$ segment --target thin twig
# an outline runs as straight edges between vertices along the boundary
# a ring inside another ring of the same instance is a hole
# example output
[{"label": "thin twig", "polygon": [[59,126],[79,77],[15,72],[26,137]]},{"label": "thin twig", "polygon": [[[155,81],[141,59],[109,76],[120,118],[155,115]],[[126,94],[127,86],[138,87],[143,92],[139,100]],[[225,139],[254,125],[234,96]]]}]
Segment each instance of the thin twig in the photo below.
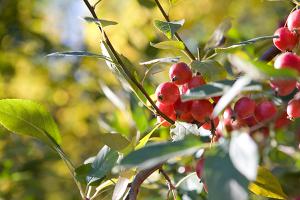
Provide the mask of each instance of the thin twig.
[{"label": "thin twig", "polygon": [[[137,87],[143,94],[155,110],[157,113],[159,115],[165,119],[167,121],[172,124],[176,123],[162,112],[159,109],[151,98],[148,94],[144,88],[137,80],[132,73],[128,70],[126,66],[123,62],[116,50],[114,48],[108,37],[105,32],[99,24],[98,27],[100,31],[103,35],[104,39],[106,42],[110,50],[111,50],[115,57],[117,61],[120,65],[125,73],[128,77]],[[88,0],[83,0],[90,12],[95,20],[99,20],[99,19],[94,9],[91,5]]]},{"label": "thin twig", "polygon": [[[175,34],[174,34],[176,39],[184,44],[184,52],[192,61],[195,60],[196,60],[196,58],[191,52],[187,46],[181,38],[177,32],[175,32]],[[170,19],[168,15],[167,15],[159,1],[160,0],[155,0],[156,3],[160,11],[164,17],[167,22],[170,22]]]},{"label": "thin twig", "polygon": [[167,199],[169,199],[169,195],[171,191],[172,192],[173,198],[175,200],[176,200],[176,196],[174,190],[176,190],[176,186],[173,185],[171,180],[170,178],[162,168],[162,166],[159,170],[159,172],[163,175],[167,182],[168,188],[169,190],[167,195]]}]

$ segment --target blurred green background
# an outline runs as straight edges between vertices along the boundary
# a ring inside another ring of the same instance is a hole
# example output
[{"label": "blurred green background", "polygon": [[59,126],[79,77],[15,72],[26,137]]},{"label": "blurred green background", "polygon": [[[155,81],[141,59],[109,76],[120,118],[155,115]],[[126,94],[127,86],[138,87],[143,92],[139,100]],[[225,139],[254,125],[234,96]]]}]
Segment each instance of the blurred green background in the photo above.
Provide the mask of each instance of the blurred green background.
[{"label": "blurred green background", "polygon": [[[102,61],[92,58],[60,58],[46,57],[48,53],[70,50],[79,50],[99,53],[100,49],[99,44],[100,36],[97,27],[93,24],[87,24],[81,18],[90,14],[81,0],[0,0],[0,98],[23,98],[35,100],[46,106],[50,110],[57,122],[63,137],[63,148],[77,166],[90,156],[95,155],[102,145],[99,134],[111,131],[120,132],[130,138],[134,136],[136,131],[134,118],[128,114],[130,94],[120,86],[118,81]],[[79,199],[79,194],[66,168],[57,155],[41,142],[31,138],[10,134],[1,127],[0,132],[0,200],[12,200],[19,199],[30,200]],[[272,35],[278,24],[289,12],[293,5],[288,1],[240,0],[178,0],[176,4],[170,7],[167,0],[160,0],[169,12],[171,19],[185,19],[186,23],[180,33],[191,49],[196,53],[196,45],[207,40],[214,29],[222,20],[229,17],[233,18],[233,28],[229,33],[237,42],[243,40],[265,35]],[[149,41],[155,42],[165,40],[164,36],[153,27],[153,19],[163,19],[152,0],[102,0],[96,10],[100,18],[117,21],[118,25],[105,28],[107,33],[117,50],[129,58],[140,69],[141,75],[145,70],[142,66],[138,66],[139,62],[164,56],[181,56],[182,60],[187,61],[183,53],[175,51],[160,51],[150,46]],[[150,86],[149,93],[153,92],[157,83],[167,79],[166,72],[151,76],[148,80]],[[108,95],[107,86],[120,97],[118,102],[113,102],[106,97]],[[151,114],[144,109],[140,113],[150,120]],[[147,126],[152,126],[155,121],[145,122]],[[145,131],[147,127],[138,127],[141,132]],[[267,48],[270,43],[263,43],[263,48]],[[166,64],[163,69],[168,69]]]}]

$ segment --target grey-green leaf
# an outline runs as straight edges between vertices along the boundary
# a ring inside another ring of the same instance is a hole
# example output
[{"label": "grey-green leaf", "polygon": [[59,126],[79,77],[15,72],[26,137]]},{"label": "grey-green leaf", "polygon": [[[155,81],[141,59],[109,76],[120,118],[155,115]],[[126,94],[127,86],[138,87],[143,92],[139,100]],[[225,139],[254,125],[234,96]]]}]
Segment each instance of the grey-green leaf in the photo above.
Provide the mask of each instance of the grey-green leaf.
[{"label": "grey-green leaf", "polygon": [[209,144],[205,144],[201,142],[198,138],[190,136],[191,137],[187,137],[183,140],[172,142],[157,143],[155,144],[149,145],[143,148],[130,153],[121,161],[121,165],[128,168],[133,167],[138,167],[142,169],[150,168],[158,164],[166,161],[171,158],[177,157],[178,156],[182,156],[191,155],[201,148],[210,146]]},{"label": "grey-green leaf", "polygon": [[200,61],[196,60],[191,63],[191,67],[195,70],[201,73],[201,75],[205,78],[206,82],[217,81],[226,79],[227,75],[227,72],[225,68],[218,62],[214,60],[206,60]]},{"label": "grey-green leaf", "polygon": [[154,59],[149,61],[141,62],[140,65],[153,65],[159,63],[177,63],[179,61],[180,57],[165,57],[167,58],[162,58]]},{"label": "grey-green leaf", "polygon": [[231,161],[229,157],[228,152],[219,147],[214,153],[208,152],[206,153],[204,175],[204,179],[209,189],[208,200],[215,200],[219,199],[226,200],[248,200],[248,189],[247,189],[249,182],[234,166]]},{"label": "grey-green leaf", "polygon": [[167,36],[167,38],[172,39],[172,38],[177,31],[182,27],[185,21],[183,18],[182,20],[166,22],[166,21],[155,20],[154,23],[155,27]]},{"label": "grey-green leaf", "polygon": [[185,46],[184,46],[183,42],[179,41],[163,41],[165,42],[155,43],[157,44],[151,43],[150,44],[150,45],[156,48],[161,49],[167,49],[165,50],[171,49],[184,50]]},{"label": "grey-green leaf", "polygon": [[111,26],[109,25],[114,25],[118,24],[117,22],[108,20],[100,19],[95,19],[91,17],[84,17],[83,19],[88,22],[91,23],[95,23],[97,25],[101,25],[102,27]]},{"label": "grey-green leaf", "polygon": [[66,52],[56,52],[46,55],[49,57],[66,57],[70,56],[81,57],[93,57],[101,59],[106,61],[113,62],[109,57],[102,55],[88,52],[82,51],[68,51]]},{"label": "grey-green leaf", "polygon": [[[181,98],[184,101],[195,100],[202,99],[206,99],[212,97],[220,96],[226,93],[232,87],[235,82],[235,80],[223,80],[221,81],[211,82],[199,87],[191,89],[187,93],[182,95]],[[251,83],[246,86],[247,87],[242,88],[242,91],[261,91],[262,87],[259,83],[255,82],[251,82]]]},{"label": "grey-green leaf", "polygon": [[221,45],[223,39],[225,35],[231,27],[232,26],[231,21],[231,19],[226,19],[222,21],[218,26],[205,46],[205,50],[207,50],[215,48]]},{"label": "grey-green leaf", "polygon": [[29,135],[40,139],[49,144],[52,142],[56,145],[61,143],[61,136],[58,129],[56,124],[50,113],[41,105],[37,103],[30,100],[16,99],[2,99],[0,102],[0,123],[6,128],[10,131],[20,134],[25,135]]}]

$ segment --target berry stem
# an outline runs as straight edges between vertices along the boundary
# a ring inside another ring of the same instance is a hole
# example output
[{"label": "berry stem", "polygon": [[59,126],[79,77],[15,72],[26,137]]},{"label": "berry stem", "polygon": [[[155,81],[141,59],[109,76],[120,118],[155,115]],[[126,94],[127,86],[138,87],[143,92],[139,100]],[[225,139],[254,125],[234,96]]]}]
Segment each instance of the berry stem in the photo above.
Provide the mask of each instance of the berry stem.
[{"label": "berry stem", "polygon": [[[119,64],[122,68],[131,81],[132,81],[143,94],[155,110],[157,114],[164,118],[167,121],[172,124],[176,123],[175,122],[160,111],[153,101],[144,88],[131,73],[127,68],[123,62],[114,48],[107,35],[100,25],[98,25],[98,27],[100,31],[103,35],[106,42],[109,48],[112,52],[117,60]],[[99,20],[99,19],[96,13],[95,12],[93,5],[92,7],[88,0],[83,0],[85,4],[90,12],[94,19]]]},{"label": "berry stem", "polygon": [[[184,48],[183,52],[189,57],[191,61],[196,60],[196,58],[188,48],[187,46],[181,38],[177,32],[175,32],[175,35],[174,33],[176,39],[184,44]],[[168,15],[167,15],[159,1],[160,0],[155,0],[155,2],[157,5],[160,11],[164,17],[167,22],[170,22],[170,19]]]}]

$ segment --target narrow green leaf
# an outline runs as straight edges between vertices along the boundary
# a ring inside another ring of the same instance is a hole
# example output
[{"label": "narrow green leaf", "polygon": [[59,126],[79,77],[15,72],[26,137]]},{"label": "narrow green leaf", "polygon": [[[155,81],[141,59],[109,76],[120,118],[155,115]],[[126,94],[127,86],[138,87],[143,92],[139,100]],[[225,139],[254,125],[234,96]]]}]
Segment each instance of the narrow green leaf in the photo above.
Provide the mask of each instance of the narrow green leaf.
[{"label": "narrow green leaf", "polygon": [[232,25],[231,23],[231,19],[226,19],[222,21],[218,26],[205,46],[204,50],[206,51],[210,49],[216,48],[216,47],[220,46],[226,33],[228,32]]},{"label": "narrow green leaf", "polygon": [[197,71],[201,73],[201,75],[205,78],[206,82],[217,81],[226,79],[227,75],[227,72],[225,68],[218,62],[214,60],[208,60],[200,61],[196,60],[191,63],[191,67]]},{"label": "narrow green leaf", "polygon": [[155,7],[156,6],[155,2],[147,0],[137,0],[140,5],[145,7],[146,8],[150,9]]},{"label": "narrow green leaf", "polygon": [[146,135],[140,140],[139,141],[135,148],[135,150],[141,149],[142,148],[146,145],[149,140],[151,136],[160,126],[160,124],[157,125]]},{"label": "narrow green leaf", "polygon": [[121,161],[121,165],[127,168],[134,167],[138,167],[142,169],[148,168],[152,167],[169,159],[179,156],[185,156],[190,155],[194,153],[201,148],[209,147],[209,144],[203,144],[200,140],[193,137],[186,137],[184,140],[173,142],[156,143],[156,144],[149,145],[141,149],[134,151],[129,154]]},{"label": "narrow green leaf", "polygon": [[50,113],[41,105],[37,103],[30,100],[14,99],[4,99],[0,101],[0,123],[6,128],[10,131],[20,134],[25,135],[29,135],[40,139],[49,144],[53,141],[56,145],[61,143],[61,136],[58,129],[56,124]]},{"label": "narrow green leaf", "polygon": [[165,57],[167,58],[162,58],[154,59],[152,60],[139,63],[141,65],[151,65],[159,63],[177,63],[179,61],[180,57]]},{"label": "narrow green leaf", "polygon": [[149,123],[149,117],[145,111],[145,109],[139,104],[139,100],[137,99],[135,95],[131,94],[130,97],[130,105],[131,115],[137,127],[140,132],[144,132],[148,127]]},{"label": "narrow green leaf", "polygon": [[118,23],[114,21],[106,20],[102,19],[98,19],[98,20],[91,17],[84,17],[83,19],[88,22],[91,23],[95,23],[97,25],[102,25],[100,26],[104,27],[112,25],[117,25]]},{"label": "narrow green leaf", "polygon": [[110,147],[112,149],[118,151],[120,151],[127,147],[130,143],[129,140],[120,134],[118,133],[107,133],[105,134],[101,134],[101,142],[106,145]]},{"label": "narrow green leaf", "polygon": [[258,169],[258,173],[256,181],[252,182],[249,186],[249,190],[255,194],[258,195],[270,198],[279,199],[287,199],[287,195],[284,193],[278,180],[269,170],[263,167],[259,167]]},{"label": "narrow green leaf", "polygon": [[273,35],[271,36],[263,36],[255,38],[241,42],[238,43],[230,46],[229,47],[215,48],[216,53],[227,52],[231,52],[237,48],[242,47],[247,45],[256,43],[257,42],[268,40],[275,38],[278,38],[278,36],[273,36]]},{"label": "narrow green leaf", "polygon": [[168,39],[172,39],[174,35],[183,25],[185,21],[184,18],[183,20],[173,21],[168,22],[164,21],[156,20],[154,22],[155,27],[159,30],[164,34],[166,35]]},{"label": "narrow green leaf", "polygon": [[163,41],[165,42],[155,43],[157,44],[151,43],[150,44],[150,45],[156,48],[160,49],[164,49],[168,50],[169,49],[173,49],[184,50],[185,47],[183,43],[179,41]]},{"label": "narrow green leaf", "polygon": [[113,62],[109,57],[102,55],[92,53],[83,51],[70,51],[68,52],[56,52],[46,55],[49,57],[65,57],[69,56],[82,57],[93,57],[97,58],[111,62]]},{"label": "narrow green leaf", "polygon": [[[199,87],[191,89],[187,93],[182,95],[181,97],[183,101],[196,100],[201,99],[205,99],[217,96],[220,96],[228,92],[228,91],[233,85],[236,81],[234,80],[224,80],[220,81],[212,82]],[[258,83],[254,82],[252,82],[242,89],[242,91],[260,91],[262,90],[262,86]]]}]

